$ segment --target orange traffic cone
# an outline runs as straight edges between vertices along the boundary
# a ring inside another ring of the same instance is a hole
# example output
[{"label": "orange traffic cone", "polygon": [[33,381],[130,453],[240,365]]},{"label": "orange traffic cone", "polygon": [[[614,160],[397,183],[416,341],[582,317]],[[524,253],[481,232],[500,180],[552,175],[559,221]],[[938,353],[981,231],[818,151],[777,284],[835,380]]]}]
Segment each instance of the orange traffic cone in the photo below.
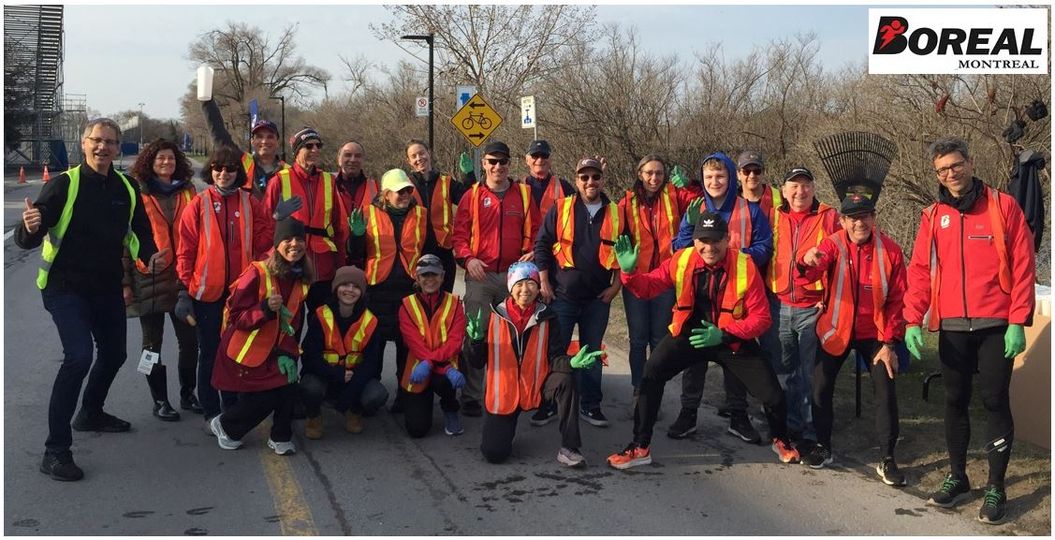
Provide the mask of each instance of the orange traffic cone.
[{"label": "orange traffic cone", "polygon": [[24,167],[20,166],[19,175],[19,179],[18,183],[20,184],[24,184],[26,183]]},{"label": "orange traffic cone", "polygon": [[47,183],[50,179],[50,177],[47,165],[45,165],[44,168],[43,173],[43,177],[42,179],[44,183]]}]

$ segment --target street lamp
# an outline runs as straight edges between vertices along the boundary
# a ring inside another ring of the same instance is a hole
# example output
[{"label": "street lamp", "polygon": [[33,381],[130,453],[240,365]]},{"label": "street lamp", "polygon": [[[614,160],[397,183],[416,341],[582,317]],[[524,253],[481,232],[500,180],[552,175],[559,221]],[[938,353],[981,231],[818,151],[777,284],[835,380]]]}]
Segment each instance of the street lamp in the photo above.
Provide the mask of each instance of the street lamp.
[{"label": "street lamp", "polygon": [[430,33],[426,35],[403,35],[400,39],[415,41],[425,41],[429,47],[429,76],[428,109],[428,143],[431,152],[436,152],[433,143],[433,109],[434,87],[434,51],[433,47],[434,43],[434,34]]},{"label": "street lamp", "polygon": [[143,109],[145,103],[142,102],[138,103],[139,107],[139,112],[138,121],[140,133],[139,148],[141,150],[143,146],[144,141],[143,132],[143,123],[142,119]]},{"label": "street lamp", "polygon": [[285,111],[284,96],[269,96],[269,99],[276,99],[280,101],[281,107],[281,132],[280,136],[281,152],[281,160],[285,162],[286,154],[285,147],[286,149],[285,128]]}]

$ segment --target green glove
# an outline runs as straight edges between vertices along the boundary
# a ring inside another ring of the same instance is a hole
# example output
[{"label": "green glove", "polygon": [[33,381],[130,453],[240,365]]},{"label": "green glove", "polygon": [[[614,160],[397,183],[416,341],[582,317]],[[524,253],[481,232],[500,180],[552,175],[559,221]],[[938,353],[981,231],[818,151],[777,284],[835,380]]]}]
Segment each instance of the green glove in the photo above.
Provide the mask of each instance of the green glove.
[{"label": "green glove", "polygon": [[678,188],[684,188],[688,182],[681,171],[679,166],[675,165],[672,171],[672,176],[671,174],[670,180],[673,185]]},{"label": "green glove", "polygon": [[1022,353],[1026,347],[1024,329],[1022,325],[1014,324],[1010,324],[1007,329],[1004,336],[1004,341],[1005,347],[1004,352],[1004,356],[1010,359]]},{"label": "green glove", "polygon": [[460,154],[459,163],[459,168],[462,173],[466,175],[474,171],[474,166],[472,161],[468,153],[464,152]]},{"label": "green glove", "polygon": [[706,321],[701,321],[702,327],[692,329],[689,341],[692,346],[696,349],[716,346],[721,343],[723,335],[722,331],[712,324]]},{"label": "green glove", "polygon": [[912,356],[918,360],[921,359],[921,353],[923,346],[923,340],[922,331],[919,326],[910,326],[906,328],[905,339],[906,346]]},{"label": "green glove", "polygon": [[361,209],[357,208],[352,210],[348,220],[349,227],[353,235],[358,237],[364,235],[366,230],[366,223]]},{"label": "green glove", "polygon": [[616,255],[617,261],[622,271],[626,273],[632,273],[636,267],[639,250],[637,246],[631,246],[631,241],[629,235],[623,234],[618,237],[615,243],[614,248]]},{"label": "green glove", "polygon": [[472,341],[482,341],[484,337],[481,327],[482,310],[478,309],[476,316],[466,315],[467,321],[466,333]]},{"label": "green glove", "polygon": [[573,369],[582,369],[592,367],[603,353],[604,352],[599,350],[590,353],[588,345],[584,345],[570,360],[570,364]]},{"label": "green glove", "polygon": [[279,327],[282,332],[289,336],[294,336],[295,331],[290,322],[292,318],[292,313],[287,309],[285,305],[281,305],[279,313]]},{"label": "green glove", "polygon": [[698,197],[690,202],[687,208],[686,213],[687,222],[691,225],[695,225],[699,219],[704,201],[703,197]]},{"label": "green glove", "polygon": [[297,368],[296,361],[289,357],[284,355],[278,357],[279,372],[287,376],[287,380],[289,384],[295,383],[297,379]]}]

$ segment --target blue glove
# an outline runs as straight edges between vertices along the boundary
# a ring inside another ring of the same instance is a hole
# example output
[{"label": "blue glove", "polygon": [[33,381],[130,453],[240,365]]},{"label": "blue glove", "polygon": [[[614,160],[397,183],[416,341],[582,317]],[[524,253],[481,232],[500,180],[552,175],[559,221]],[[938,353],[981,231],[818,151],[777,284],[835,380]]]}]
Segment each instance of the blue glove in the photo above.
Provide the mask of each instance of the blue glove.
[{"label": "blue glove", "polygon": [[414,367],[410,376],[410,382],[413,384],[419,384],[424,383],[431,373],[431,362],[428,360],[420,360]]},{"label": "blue glove", "polygon": [[449,367],[446,372],[446,376],[450,383],[452,387],[456,390],[461,388],[465,385],[466,381],[464,375],[460,371],[453,367]]}]

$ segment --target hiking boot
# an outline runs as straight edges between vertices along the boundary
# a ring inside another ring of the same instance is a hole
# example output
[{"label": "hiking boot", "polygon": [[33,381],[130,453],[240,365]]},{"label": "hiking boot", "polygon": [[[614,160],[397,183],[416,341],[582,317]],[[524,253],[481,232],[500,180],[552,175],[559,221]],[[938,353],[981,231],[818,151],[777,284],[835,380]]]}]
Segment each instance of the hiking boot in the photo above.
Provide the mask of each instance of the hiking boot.
[{"label": "hiking boot", "polygon": [[72,429],[77,431],[114,432],[126,432],[130,430],[130,423],[107,413],[100,411],[94,414],[89,414],[82,408],[78,413],[76,417],[71,424]]},{"label": "hiking boot", "polygon": [[904,474],[899,469],[893,457],[888,456],[876,467],[876,471],[880,478],[886,485],[898,487],[905,486],[907,482]]},{"label": "hiking boot", "polygon": [[830,448],[822,444],[817,444],[807,453],[801,457],[801,463],[815,469],[821,469],[833,463],[833,456]]},{"label": "hiking boot", "polygon": [[749,417],[744,414],[730,416],[730,423],[727,432],[731,435],[739,437],[743,441],[750,444],[759,444],[761,441],[761,436],[754,427]]},{"label": "hiking boot", "polygon": [[291,455],[296,453],[296,449],[292,441],[278,442],[269,438],[266,445],[273,450],[278,455]]},{"label": "hiking boot", "polygon": [[611,424],[598,406],[588,411],[584,410],[580,410],[581,417],[588,423],[597,427],[607,427]]},{"label": "hiking boot", "polygon": [[937,492],[933,493],[927,502],[927,504],[944,508],[953,508],[961,502],[966,499],[970,491],[969,480],[965,477],[961,478],[957,477],[950,473],[944,479],[941,486]]},{"label": "hiking boot", "polygon": [[358,414],[351,411],[346,411],[345,416],[345,429],[348,433],[357,434],[361,433],[363,430],[363,423],[361,415]]},{"label": "hiking boot", "polygon": [[320,415],[307,418],[305,424],[305,438],[315,440],[321,439],[324,433],[323,420],[321,414]]},{"label": "hiking boot", "polygon": [[640,446],[636,443],[630,443],[622,452],[609,456],[607,459],[608,464],[615,469],[623,470],[638,466],[651,464],[652,462],[649,448]]},{"label": "hiking boot", "polygon": [[455,436],[463,434],[464,430],[461,424],[458,411],[444,411],[444,432],[450,436]]},{"label": "hiking boot", "polygon": [[800,457],[798,450],[793,447],[787,440],[779,438],[774,438],[772,442],[771,448],[778,456],[781,462],[786,463],[795,463],[799,461]]},{"label": "hiking boot", "polygon": [[483,409],[479,402],[475,400],[467,400],[461,404],[461,408],[460,411],[462,415],[470,417],[479,417],[483,415]]},{"label": "hiking boot", "polygon": [[203,414],[204,410],[196,397],[193,393],[188,393],[186,394],[182,394],[180,400],[180,408],[184,410],[188,410],[196,414]]},{"label": "hiking boot", "polygon": [[49,475],[52,479],[60,481],[77,481],[82,479],[84,475],[82,470],[74,462],[71,453],[67,452],[62,455],[56,455],[45,453],[39,470],[43,473]]},{"label": "hiking boot", "polygon": [[556,419],[557,415],[557,412],[554,404],[550,403],[543,403],[532,416],[529,423],[533,426],[542,426],[547,424]]},{"label": "hiking boot", "polygon": [[991,485],[986,488],[984,493],[982,506],[981,506],[978,518],[981,522],[988,524],[995,525],[1003,523],[1006,518],[1006,492],[1001,488]]},{"label": "hiking boot", "polygon": [[220,415],[216,415],[210,422],[210,428],[213,434],[216,436],[218,445],[221,449],[230,450],[236,450],[242,446],[242,442],[231,438],[224,432],[220,419]]},{"label": "hiking boot", "polygon": [[675,439],[683,439],[697,431],[697,413],[696,409],[682,408],[678,416],[668,429],[667,433],[668,437]]},{"label": "hiking boot", "polygon": [[586,466],[586,460],[585,459],[578,450],[565,447],[561,447],[557,455],[557,461],[565,466],[573,468],[580,468]]}]

